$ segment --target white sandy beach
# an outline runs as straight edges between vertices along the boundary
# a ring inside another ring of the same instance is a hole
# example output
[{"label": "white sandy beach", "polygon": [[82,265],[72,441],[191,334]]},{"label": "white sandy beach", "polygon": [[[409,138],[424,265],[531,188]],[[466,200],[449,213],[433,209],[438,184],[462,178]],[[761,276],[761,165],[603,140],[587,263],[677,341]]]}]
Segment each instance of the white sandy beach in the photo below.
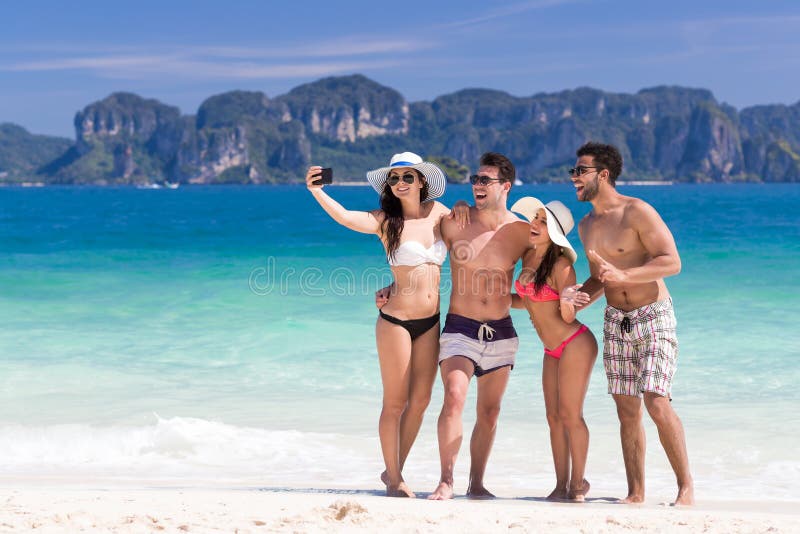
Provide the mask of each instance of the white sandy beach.
[{"label": "white sandy beach", "polygon": [[676,508],[653,502],[640,506],[624,506],[599,498],[583,504],[548,503],[537,497],[500,498],[490,501],[470,501],[462,497],[448,502],[434,502],[423,499],[392,499],[365,492],[268,489],[128,488],[99,489],[49,487],[12,489],[7,487],[0,490],[0,532],[7,532],[233,532],[487,532],[546,532],[550,533],[643,531],[648,532],[705,532],[709,533],[756,532],[800,532],[800,512],[796,503],[715,502],[701,503],[691,508]]}]

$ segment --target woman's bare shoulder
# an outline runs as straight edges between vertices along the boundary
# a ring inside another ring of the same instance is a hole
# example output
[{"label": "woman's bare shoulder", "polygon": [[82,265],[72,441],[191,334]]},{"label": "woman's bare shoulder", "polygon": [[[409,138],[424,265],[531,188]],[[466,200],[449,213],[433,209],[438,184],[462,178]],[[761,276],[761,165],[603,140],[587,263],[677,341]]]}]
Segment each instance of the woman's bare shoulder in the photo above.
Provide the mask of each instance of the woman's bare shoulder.
[{"label": "woman's bare shoulder", "polygon": [[571,261],[565,256],[561,255],[556,259],[551,275],[555,282],[555,284],[551,284],[559,290],[564,288],[561,286],[572,285],[570,281],[574,279],[575,275],[574,267]]},{"label": "woman's bare shoulder", "polygon": [[378,208],[378,209],[371,210],[370,209],[369,214],[376,218],[379,222],[382,222],[385,218],[385,213],[382,209]]},{"label": "woman's bare shoulder", "polygon": [[449,214],[450,210],[447,206],[436,200],[432,200],[430,201],[426,201],[426,204],[429,203],[432,205],[431,210],[431,214],[439,216],[445,215]]}]

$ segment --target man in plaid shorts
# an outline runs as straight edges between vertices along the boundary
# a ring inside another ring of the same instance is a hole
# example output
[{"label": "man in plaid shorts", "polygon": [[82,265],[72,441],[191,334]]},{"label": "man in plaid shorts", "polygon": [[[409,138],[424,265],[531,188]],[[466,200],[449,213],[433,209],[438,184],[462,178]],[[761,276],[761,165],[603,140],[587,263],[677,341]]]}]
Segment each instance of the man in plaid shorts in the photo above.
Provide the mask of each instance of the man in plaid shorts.
[{"label": "man in plaid shorts", "polygon": [[615,401],[621,426],[621,439],[629,493],[622,503],[640,503],[644,501],[645,432],[642,424],[643,404],[656,426],[660,439],[677,479],[678,489],[675,505],[690,505],[694,503],[693,486],[682,423],[670,404],[671,384],[678,352],[675,318],[669,293],[663,279],[680,271],[681,261],[671,232],[653,207],[640,199],[621,195],[615,188],[615,183],[622,170],[622,158],[615,146],[590,142],[577,149],[577,164],[570,174],[579,201],[592,202],[592,209],[579,224],[579,234],[589,261],[591,276],[584,284],[565,289],[563,297],[572,299],[577,304],[587,304],[605,294],[607,305],[604,322],[604,364],[608,380],[608,388]]}]

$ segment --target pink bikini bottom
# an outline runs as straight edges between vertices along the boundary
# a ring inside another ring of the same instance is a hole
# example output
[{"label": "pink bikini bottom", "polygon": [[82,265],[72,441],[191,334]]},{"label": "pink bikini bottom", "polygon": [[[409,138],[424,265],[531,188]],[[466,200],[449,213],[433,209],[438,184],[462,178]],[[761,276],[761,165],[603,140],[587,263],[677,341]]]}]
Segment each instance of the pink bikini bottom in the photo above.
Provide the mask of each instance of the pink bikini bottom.
[{"label": "pink bikini bottom", "polygon": [[578,336],[589,329],[586,325],[581,325],[579,329],[554,349],[544,349],[545,354],[554,358],[559,359],[567,345],[572,341]]}]

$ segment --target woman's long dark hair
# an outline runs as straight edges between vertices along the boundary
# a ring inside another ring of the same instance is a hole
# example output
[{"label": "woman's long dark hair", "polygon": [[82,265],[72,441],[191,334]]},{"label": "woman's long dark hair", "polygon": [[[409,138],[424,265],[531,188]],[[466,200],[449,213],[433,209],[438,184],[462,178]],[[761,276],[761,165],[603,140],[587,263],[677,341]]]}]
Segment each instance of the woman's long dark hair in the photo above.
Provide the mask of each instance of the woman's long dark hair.
[{"label": "woman's long dark hair", "polygon": [[535,292],[539,292],[546,283],[547,279],[552,272],[556,262],[561,253],[561,247],[555,243],[551,242],[548,247],[537,270],[534,272],[533,280]]},{"label": "woman's long dark hair", "polygon": [[[551,275],[556,262],[562,251],[561,247],[551,241],[538,267],[535,271],[529,268],[523,268],[519,278],[520,282],[524,284],[533,283],[535,292],[538,293],[547,282],[547,278]],[[532,251],[527,253],[534,253]]]},{"label": "woman's long dark hair", "polygon": [[[381,230],[386,239],[387,255],[394,260],[394,255],[400,243],[400,239],[404,226],[404,219],[401,202],[393,193],[388,183],[384,182],[383,190],[380,200],[380,206],[385,215],[381,226]],[[422,182],[422,186],[420,190],[420,202],[424,202],[428,195],[429,187],[420,172],[414,170],[417,177]]]}]

